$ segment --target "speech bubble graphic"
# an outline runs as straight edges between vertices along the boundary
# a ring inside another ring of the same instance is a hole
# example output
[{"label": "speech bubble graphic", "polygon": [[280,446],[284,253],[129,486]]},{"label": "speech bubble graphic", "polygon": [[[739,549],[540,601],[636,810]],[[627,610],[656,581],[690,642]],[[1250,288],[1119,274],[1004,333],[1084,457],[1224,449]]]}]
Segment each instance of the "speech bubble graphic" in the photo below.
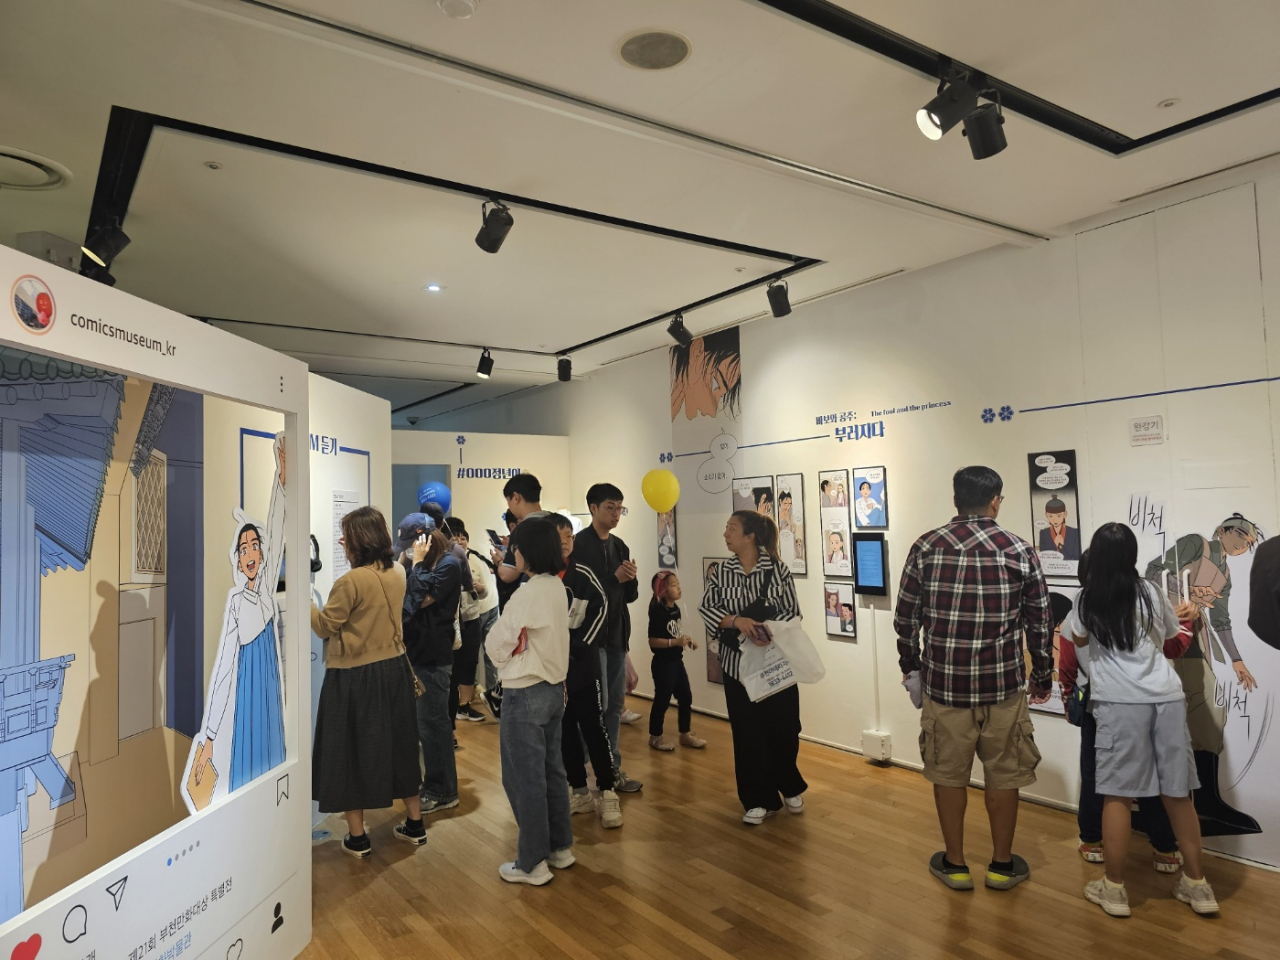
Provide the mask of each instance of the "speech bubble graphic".
[{"label": "speech bubble graphic", "polygon": [[1043,454],[1036,458],[1035,463],[1037,466],[1044,467],[1048,467],[1056,462],[1056,458],[1050,454]]},{"label": "speech bubble graphic", "polygon": [[873,468],[865,471],[861,476],[861,478],[873,484],[878,484],[882,482],[884,478],[884,470],[881,468]]},{"label": "speech bubble graphic", "polygon": [[709,451],[714,458],[721,459],[727,459],[736,454],[738,447],[737,439],[728,433],[721,433],[712,440]]},{"label": "speech bubble graphic", "polygon": [[1055,462],[1046,469],[1046,473],[1053,474],[1067,474],[1071,469],[1071,465],[1063,462]]},{"label": "speech bubble graphic", "polygon": [[62,931],[65,943],[73,943],[87,934],[87,909],[82,905],[76,905],[71,908],[64,920]]},{"label": "speech bubble graphic", "polygon": [[242,939],[238,939],[229,946],[226,956],[226,960],[239,960],[243,952],[244,943]]},{"label": "speech bubble graphic", "polygon": [[1047,490],[1056,490],[1066,486],[1069,482],[1069,478],[1065,475],[1060,473],[1047,473],[1036,478],[1037,485]]}]

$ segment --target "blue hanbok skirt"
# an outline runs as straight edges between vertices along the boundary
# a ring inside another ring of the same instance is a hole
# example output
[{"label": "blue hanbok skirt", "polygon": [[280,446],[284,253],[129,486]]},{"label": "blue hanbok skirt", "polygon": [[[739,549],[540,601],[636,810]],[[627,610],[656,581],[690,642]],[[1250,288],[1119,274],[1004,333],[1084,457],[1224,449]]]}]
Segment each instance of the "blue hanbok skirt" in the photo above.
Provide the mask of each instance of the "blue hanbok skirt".
[{"label": "blue hanbok skirt", "polygon": [[258,636],[239,650],[229,791],[234,791],[284,762],[286,755],[283,720],[282,688],[274,620],[269,622]]}]

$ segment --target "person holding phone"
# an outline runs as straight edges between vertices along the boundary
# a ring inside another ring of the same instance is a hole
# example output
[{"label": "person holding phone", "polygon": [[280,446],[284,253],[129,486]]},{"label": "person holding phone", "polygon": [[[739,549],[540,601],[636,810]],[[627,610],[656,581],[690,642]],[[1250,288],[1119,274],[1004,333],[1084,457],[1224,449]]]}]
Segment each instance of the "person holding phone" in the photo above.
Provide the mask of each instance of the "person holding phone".
[{"label": "person holding phone", "polygon": [[801,727],[798,686],[793,686],[754,703],[738,678],[743,641],[765,646],[773,642],[764,621],[794,619],[801,616],[790,570],[778,555],[778,530],[772,520],[754,511],[736,511],[727,521],[723,539],[733,557],[720,563],[706,585],[699,611],[709,631],[719,637],[719,660],[723,670],[726,702],[732,734],[737,792],[745,811],[742,822],[756,826],[785,807],[791,814],[803,813],[806,784],[797,767]]}]

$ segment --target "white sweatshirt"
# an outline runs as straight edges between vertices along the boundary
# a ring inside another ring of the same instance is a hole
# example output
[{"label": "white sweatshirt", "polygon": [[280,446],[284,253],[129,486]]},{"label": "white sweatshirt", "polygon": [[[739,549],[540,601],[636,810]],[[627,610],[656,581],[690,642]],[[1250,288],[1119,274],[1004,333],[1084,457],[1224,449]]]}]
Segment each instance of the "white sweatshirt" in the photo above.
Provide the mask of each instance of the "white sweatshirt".
[{"label": "white sweatshirt", "polygon": [[498,669],[498,675],[504,687],[521,688],[540,682],[559,684],[566,679],[569,657],[568,598],[563,582],[556,576],[543,574],[534,577],[514,592],[485,641],[486,652]]}]

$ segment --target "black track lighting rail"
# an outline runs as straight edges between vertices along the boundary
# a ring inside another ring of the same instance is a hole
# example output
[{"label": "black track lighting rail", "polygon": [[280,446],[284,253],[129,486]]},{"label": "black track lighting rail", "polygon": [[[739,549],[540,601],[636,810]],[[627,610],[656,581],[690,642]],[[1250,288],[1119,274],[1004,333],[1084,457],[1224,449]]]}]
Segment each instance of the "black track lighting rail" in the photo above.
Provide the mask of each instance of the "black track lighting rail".
[{"label": "black track lighting rail", "polygon": [[995,77],[875,23],[827,0],[753,0],[816,28],[901,64],[929,78],[940,77],[940,64],[948,64],[957,72],[981,78],[982,89],[998,92],[1002,107],[1110,154],[1119,156],[1280,99],[1279,87],[1141,137],[1131,137]]}]

